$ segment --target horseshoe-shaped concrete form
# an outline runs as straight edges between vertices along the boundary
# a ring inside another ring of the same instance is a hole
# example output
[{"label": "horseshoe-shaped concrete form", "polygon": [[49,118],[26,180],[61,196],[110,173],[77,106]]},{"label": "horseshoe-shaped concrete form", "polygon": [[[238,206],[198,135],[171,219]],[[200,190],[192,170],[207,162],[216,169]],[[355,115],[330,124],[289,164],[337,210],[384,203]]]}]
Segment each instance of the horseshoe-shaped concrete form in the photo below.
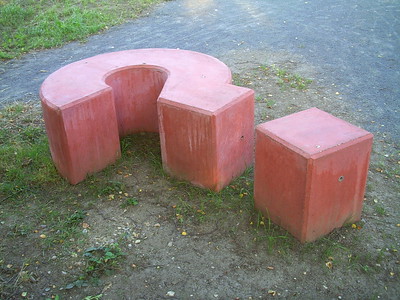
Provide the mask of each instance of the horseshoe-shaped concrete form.
[{"label": "horseshoe-shaped concrete form", "polygon": [[72,184],[82,181],[89,174],[99,171],[120,157],[120,137],[139,132],[159,132],[160,136],[163,167],[171,175],[191,182],[196,185],[218,191],[228,184],[233,178],[239,175],[252,163],[254,122],[254,92],[246,88],[231,85],[231,72],[227,66],[213,57],[192,51],[165,49],[138,49],[99,55],[70,64],[51,74],[44,82],[40,91],[44,116],[52,157],[60,174]]}]

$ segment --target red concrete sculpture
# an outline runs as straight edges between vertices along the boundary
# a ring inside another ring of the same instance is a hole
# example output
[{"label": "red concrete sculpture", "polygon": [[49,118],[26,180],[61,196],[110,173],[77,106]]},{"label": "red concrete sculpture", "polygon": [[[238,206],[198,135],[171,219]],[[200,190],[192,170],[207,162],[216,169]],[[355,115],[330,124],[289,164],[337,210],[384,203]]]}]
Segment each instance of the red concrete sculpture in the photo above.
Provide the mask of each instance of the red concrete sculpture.
[{"label": "red concrete sculpture", "polygon": [[255,184],[254,188],[255,206],[267,217],[287,230],[302,242],[312,241],[347,223],[354,222],[360,220],[368,170],[373,134],[350,124],[316,108],[313,108],[259,125],[256,129]]},{"label": "red concrete sculpture", "polygon": [[70,64],[51,74],[44,82],[40,91],[44,116],[52,157],[58,170],[70,183],[75,184],[85,179],[86,175],[99,171],[120,157],[120,137],[137,132],[159,132],[161,144],[163,166],[168,173],[174,176],[191,182],[196,185],[218,191],[228,184],[233,178],[239,175],[252,163],[254,128],[254,92],[247,88],[231,85],[231,72],[227,66],[211,56],[191,51],[167,49],[140,49],[103,54]]}]

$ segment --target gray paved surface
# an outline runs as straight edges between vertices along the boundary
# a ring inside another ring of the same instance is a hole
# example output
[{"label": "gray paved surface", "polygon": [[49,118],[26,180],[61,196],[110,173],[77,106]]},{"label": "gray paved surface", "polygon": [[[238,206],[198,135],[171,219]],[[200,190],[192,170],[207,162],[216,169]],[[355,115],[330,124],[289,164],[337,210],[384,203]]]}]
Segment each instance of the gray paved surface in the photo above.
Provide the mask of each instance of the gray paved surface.
[{"label": "gray paved surface", "polygon": [[26,55],[22,59],[0,63],[0,104],[16,100],[36,98],[40,84],[48,74],[68,63],[87,57],[106,52],[135,48],[159,47],[189,49],[206,53],[217,57],[233,49],[244,49],[278,51],[285,51],[300,55],[308,62],[319,68],[322,76],[318,79],[321,84],[336,84],[345,98],[352,103],[353,107],[365,113],[365,128],[373,132],[386,131],[398,142],[400,138],[400,121],[399,114],[400,92],[400,0],[313,0],[309,1],[291,0],[279,1],[273,0],[177,0],[161,5],[149,16],[112,29],[103,34],[91,37],[86,44],[72,43],[62,48],[43,51]]}]

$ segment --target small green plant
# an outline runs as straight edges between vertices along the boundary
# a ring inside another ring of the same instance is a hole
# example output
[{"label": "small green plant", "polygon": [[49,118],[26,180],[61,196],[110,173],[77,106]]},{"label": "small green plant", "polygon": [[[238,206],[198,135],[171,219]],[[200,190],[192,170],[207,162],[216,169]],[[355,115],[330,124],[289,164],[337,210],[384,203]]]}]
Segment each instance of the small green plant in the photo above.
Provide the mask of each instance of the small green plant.
[{"label": "small green plant", "polygon": [[304,90],[308,88],[308,87],[312,82],[312,80],[301,77],[300,75],[294,74],[289,73],[287,70],[278,68],[274,66],[272,66],[272,68],[275,74],[278,78],[277,81],[278,85],[282,87],[283,88],[288,88],[286,87],[294,88],[300,90]]},{"label": "small green plant", "polygon": [[107,273],[112,270],[116,269],[119,263],[121,258],[125,255],[122,251],[118,243],[113,243],[111,244],[99,247],[95,247],[87,248],[84,253],[84,256],[87,260],[87,265],[85,270],[86,276],[97,277],[102,274]]},{"label": "small green plant", "polygon": [[269,253],[277,252],[280,254],[287,252],[291,247],[294,242],[294,237],[290,236],[288,232],[276,225],[272,223],[270,219],[263,216],[260,211],[258,211],[253,214],[251,219],[250,224],[254,228],[253,233],[255,242],[265,244],[266,248]]},{"label": "small green plant", "polygon": [[138,200],[134,197],[128,197],[130,198],[126,198],[123,204],[120,205],[122,206],[120,207],[125,208],[129,206],[135,206],[139,204]]},{"label": "small green plant", "polygon": [[273,107],[276,103],[276,101],[272,99],[260,97],[257,97],[256,100],[258,103],[265,103],[267,108],[273,108]]},{"label": "small green plant", "polygon": [[116,194],[120,192],[123,192],[124,188],[124,184],[122,182],[118,181],[111,180],[107,182],[106,183],[104,187],[103,187],[99,190],[98,195],[102,196],[107,195]]},{"label": "small green plant", "polygon": [[[86,260],[86,267],[83,274],[78,277],[78,279],[71,283],[66,286],[66,289],[71,289],[75,287],[79,287],[77,288],[88,286],[92,282],[96,282],[103,275],[109,275],[113,271],[118,268],[121,260],[126,254],[122,252],[122,251],[118,243],[113,243],[98,247],[91,247],[86,249],[83,256]],[[92,298],[95,299],[101,299],[99,298]]]},{"label": "small green plant", "polygon": [[376,205],[375,204],[374,209],[377,215],[378,214],[380,216],[384,216],[386,215],[386,211],[384,207],[380,205]]}]

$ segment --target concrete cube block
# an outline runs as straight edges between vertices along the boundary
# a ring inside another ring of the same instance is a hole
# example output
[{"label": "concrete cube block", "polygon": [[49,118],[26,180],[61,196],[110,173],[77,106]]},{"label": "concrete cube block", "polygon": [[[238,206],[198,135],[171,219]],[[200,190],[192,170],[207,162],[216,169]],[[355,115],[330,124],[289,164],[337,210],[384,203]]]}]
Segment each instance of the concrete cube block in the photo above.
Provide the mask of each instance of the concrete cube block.
[{"label": "concrete cube block", "polygon": [[302,242],[311,242],[345,224],[360,220],[372,145],[373,135],[366,131],[350,124],[316,108],[312,108],[298,113],[258,125],[256,129],[255,176],[254,196],[256,208],[275,223],[281,226]]}]

